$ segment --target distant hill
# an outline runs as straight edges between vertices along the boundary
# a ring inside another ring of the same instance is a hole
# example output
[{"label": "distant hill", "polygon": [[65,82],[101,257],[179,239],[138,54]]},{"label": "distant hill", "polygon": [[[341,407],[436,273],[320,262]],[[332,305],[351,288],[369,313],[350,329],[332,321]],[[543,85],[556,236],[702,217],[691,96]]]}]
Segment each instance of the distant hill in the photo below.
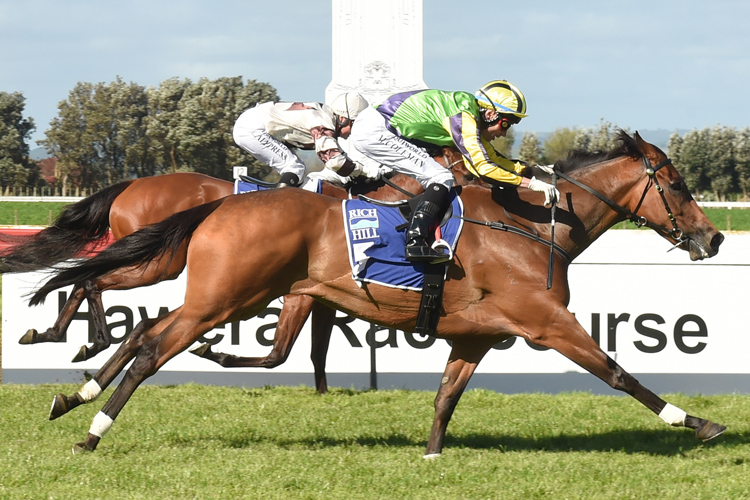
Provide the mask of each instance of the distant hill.
[{"label": "distant hill", "polygon": [[34,160],[38,161],[49,157],[50,156],[47,152],[45,148],[35,148],[30,150],[29,157]]}]

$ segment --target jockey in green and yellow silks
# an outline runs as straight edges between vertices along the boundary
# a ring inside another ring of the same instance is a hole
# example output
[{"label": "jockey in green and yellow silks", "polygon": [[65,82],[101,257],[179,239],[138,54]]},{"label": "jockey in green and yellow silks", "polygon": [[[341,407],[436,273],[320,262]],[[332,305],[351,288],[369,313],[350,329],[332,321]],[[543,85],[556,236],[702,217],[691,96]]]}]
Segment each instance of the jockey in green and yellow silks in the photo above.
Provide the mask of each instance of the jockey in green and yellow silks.
[{"label": "jockey in green and yellow silks", "polygon": [[[467,168],[474,174],[490,182],[520,185],[524,165],[510,160],[497,153],[480,132],[480,112],[482,108],[477,97],[467,92],[449,92],[431,89],[393,95],[376,108],[386,119],[387,126],[396,134],[416,144],[425,143],[449,147],[455,146],[464,157]],[[525,116],[525,101],[521,100],[524,104],[521,111],[514,111],[505,119],[518,121]]]},{"label": "jockey in green and yellow silks", "polygon": [[432,146],[455,146],[462,154],[469,170],[490,183],[515,185],[544,193],[546,205],[560,197],[554,186],[534,178],[529,179],[521,176],[523,165],[505,158],[495,152],[490,143],[493,139],[505,136],[509,127],[527,116],[525,97],[515,86],[504,80],[495,80],[483,86],[473,95],[467,92],[450,92],[431,89],[394,94],[375,108],[369,108],[361,112],[351,130],[350,141],[354,148],[378,163],[415,178],[425,187],[425,195],[415,210],[407,232],[406,260],[433,262],[444,257],[441,253],[431,248],[427,241],[430,229],[447,207],[450,189],[454,181],[452,173],[433,160],[422,148]]}]

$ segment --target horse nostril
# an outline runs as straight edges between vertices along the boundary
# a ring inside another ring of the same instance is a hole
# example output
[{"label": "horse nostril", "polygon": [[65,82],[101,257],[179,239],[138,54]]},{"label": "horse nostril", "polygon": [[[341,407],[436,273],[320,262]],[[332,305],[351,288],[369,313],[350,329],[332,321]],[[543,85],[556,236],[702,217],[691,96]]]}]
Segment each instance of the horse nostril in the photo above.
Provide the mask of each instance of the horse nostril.
[{"label": "horse nostril", "polygon": [[718,252],[719,247],[722,243],[724,240],[724,236],[721,232],[717,232],[711,240],[710,246],[714,251]]}]

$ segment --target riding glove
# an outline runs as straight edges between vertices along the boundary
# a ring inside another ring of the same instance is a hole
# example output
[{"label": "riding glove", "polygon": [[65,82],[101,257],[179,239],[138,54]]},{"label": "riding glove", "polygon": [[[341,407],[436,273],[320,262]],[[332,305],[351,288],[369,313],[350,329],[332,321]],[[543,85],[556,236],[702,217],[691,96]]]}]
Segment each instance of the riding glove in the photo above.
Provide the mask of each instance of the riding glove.
[{"label": "riding glove", "polygon": [[552,175],[554,172],[554,165],[536,165],[537,168],[541,170],[547,174]]},{"label": "riding glove", "polygon": [[545,197],[545,201],[544,205],[547,206],[557,202],[560,198],[560,194],[557,188],[550,184],[543,181],[538,180],[534,177],[532,177],[529,182],[528,188],[533,191],[540,192],[544,193]]},{"label": "riding glove", "polygon": [[369,179],[376,180],[380,179],[384,173],[381,167],[375,164],[369,162],[363,163],[356,162],[356,166],[352,175],[357,176],[363,176]]}]

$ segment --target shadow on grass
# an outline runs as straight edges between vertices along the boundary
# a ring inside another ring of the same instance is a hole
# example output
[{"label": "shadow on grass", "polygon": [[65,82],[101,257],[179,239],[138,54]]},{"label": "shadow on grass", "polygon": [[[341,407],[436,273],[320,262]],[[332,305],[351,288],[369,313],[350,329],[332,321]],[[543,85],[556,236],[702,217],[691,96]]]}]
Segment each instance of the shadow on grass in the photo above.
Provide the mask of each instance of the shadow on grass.
[{"label": "shadow on grass", "polygon": [[[452,437],[449,433],[445,440],[445,448],[464,448],[482,450],[499,450],[503,452],[521,451],[572,452],[620,452],[632,454],[639,453],[668,456],[679,455],[696,448],[718,446],[727,448],[750,443],[750,434],[737,434],[727,433],[705,443],[695,438],[692,430],[680,429],[665,429],[663,430],[622,430],[583,435],[566,434],[544,437],[521,437],[514,435],[492,434],[470,434]],[[304,447],[312,449],[347,446],[375,447],[379,446],[394,447],[426,447],[426,440],[417,440],[399,434],[387,436],[367,436],[337,439],[323,436],[314,438],[296,439],[288,439],[283,437],[249,436],[238,437],[216,436],[208,437],[211,441],[220,443],[228,448],[249,448],[256,444],[271,444],[284,448]],[[175,445],[195,445],[194,441],[172,440]]]}]

